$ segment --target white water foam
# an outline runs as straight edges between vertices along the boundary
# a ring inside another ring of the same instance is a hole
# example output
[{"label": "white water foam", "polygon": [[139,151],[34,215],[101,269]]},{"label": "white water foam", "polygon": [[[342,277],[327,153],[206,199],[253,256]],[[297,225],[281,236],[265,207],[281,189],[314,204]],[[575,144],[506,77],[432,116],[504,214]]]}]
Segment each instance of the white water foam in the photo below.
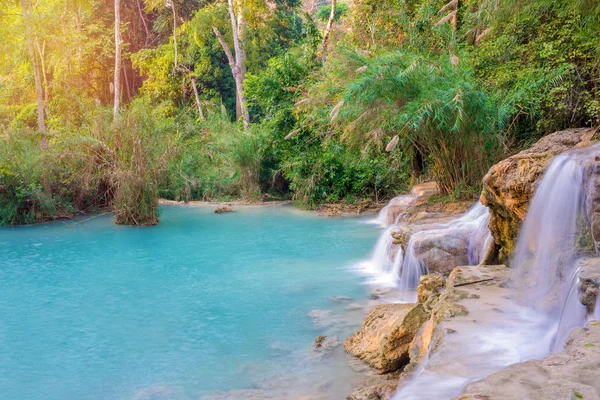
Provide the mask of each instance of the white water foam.
[{"label": "white water foam", "polygon": [[457,238],[461,238],[465,240],[467,244],[467,256],[469,265],[474,265],[479,264],[485,248],[491,239],[491,235],[488,228],[489,210],[478,201],[469,211],[462,216],[446,224],[441,224],[434,228],[417,232],[413,234],[409,240],[406,253],[401,270],[399,285],[400,290],[407,293],[414,292],[418,286],[420,277],[428,272],[427,267],[423,261],[418,255],[418,251],[419,247],[423,241],[429,238],[440,238],[444,240],[450,241]]},{"label": "white water foam", "polygon": [[379,212],[377,217],[367,222],[386,227],[392,225],[397,221],[390,222],[388,214],[390,207],[400,207],[407,208],[415,202],[416,198],[412,193],[410,194],[402,195],[395,197]]},{"label": "white water foam", "polygon": [[[399,224],[394,224],[386,228],[379,237],[370,259],[357,264],[355,269],[360,273],[371,277],[366,283],[395,287],[399,289],[401,294],[401,301],[410,302],[416,302],[416,289],[419,283],[420,276],[427,273],[427,267],[419,255],[420,247],[424,240],[434,238],[452,245],[452,242],[465,240],[467,248],[465,263],[472,265],[478,264],[483,256],[483,251],[491,239],[491,235],[487,226],[489,215],[488,209],[478,201],[469,211],[462,216],[448,223],[442,223],[431,225],[428,229],[414,233],[407,244],[405,253],[400,245],[394,245],[392,234],[399,230]],[[391,205],[398,205],[401,197],[404,206],[411,196],[405,195],[393,199],[387,207]],[[387,209],[384,208],[377,219],[383,225],[383,214],[387,219]]]}]

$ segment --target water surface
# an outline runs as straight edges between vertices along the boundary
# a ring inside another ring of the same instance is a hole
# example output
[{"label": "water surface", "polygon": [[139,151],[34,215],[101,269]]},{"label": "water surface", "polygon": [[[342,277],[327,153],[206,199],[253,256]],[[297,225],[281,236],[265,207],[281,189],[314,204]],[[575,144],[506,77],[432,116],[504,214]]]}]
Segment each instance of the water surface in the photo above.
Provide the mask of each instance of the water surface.
[{"label": "water surface", "polygon": [[[364,311],[344,312],[350,302],[364,300],[368,289],[346,266],[370,253],[379,229],[354,218],[325,219],[287,207],[247,208],[231,214],[215,215],[209,207],[168,207],[163,207],[160,226],[148,228],[115,227],[109,215],[78,224],[60,222],[35,226],[0,229],[0,392],[5,400],[197,399],[215,391],[300,385],[312,388],[323,384],[326,390],[351,391],[346,379],[322,376],[325,370],[343,377],[353,372],[338,357],[314,357],[309,348],[318,334],[349,335],[361,322]],[[324,383],[315,379],[330,379]]]}]

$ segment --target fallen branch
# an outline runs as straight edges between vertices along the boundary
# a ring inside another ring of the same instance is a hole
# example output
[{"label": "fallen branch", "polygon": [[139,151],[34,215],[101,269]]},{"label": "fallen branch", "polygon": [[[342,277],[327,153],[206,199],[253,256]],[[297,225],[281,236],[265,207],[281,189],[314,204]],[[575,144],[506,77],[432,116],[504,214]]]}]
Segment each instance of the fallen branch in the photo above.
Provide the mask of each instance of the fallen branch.
[{"label": "fallen branch", "polygon": [[483,279],[474,281],[466,282],[453,285],[454,288],[458,287],[470,285],[494,280],[494,278],[486,278],[488,279]]}]

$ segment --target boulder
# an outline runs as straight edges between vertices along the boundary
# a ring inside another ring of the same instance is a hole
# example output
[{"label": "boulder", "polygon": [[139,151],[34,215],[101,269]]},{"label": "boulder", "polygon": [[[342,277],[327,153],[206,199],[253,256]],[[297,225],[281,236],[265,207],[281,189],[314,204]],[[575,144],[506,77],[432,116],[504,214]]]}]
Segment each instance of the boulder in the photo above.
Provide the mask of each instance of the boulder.
[{"label": "boulder", "polygon": [[443,277],[436,275],[424,275],[420,277],[420,283],[417,289],[418,302],[426,306],[427,308],[427,305],[433,297],[440,294],[445,287],[446,281]]},{"label": "boulder", "polygon": [[600,291],[600,258],[586,258],[579,261],[580,274],[579,275],[579,290],[581,303],[586,306],[588,315],[594,315],[595,309],[598,302],[598,295]]},{"label": "boulder", "polygon": [[400,220],[400,221],[407,218],[417,203],[422,203],[430,197],[439,194],[440,192],[437,182],[433,181],[429,181],[413,186],[410,194],[401,195],[392,199],[384,209],[386,224],[391,225]]},{"label": "boulder", "polygon": [[530,400],[544,399],[549,400],[581,399],[590,400],[600,400],[600,322],[592,322],[585,328],[578,328],[571,335],[565,347],[565,351],[548,357],[542,360],[533,360],[521,363],[513,364],[501,371],[468,385],[457,399],[462,400],[488,399],[501,400],[517,399]]},{"label": "boulder", "polygon": [[416,185],[411,189],[411,193],[418,201],[423,200],[432,196],[436,195],[440,193],[440,189],[438,183],[434,181],[427,181]]},{"label": "boulder", "polygon": [[459,266],[469,264],[468,253],[468,244],[466,238],[458,233],[454,236],[446,233],[440,233],[436,234],[428,234],[418,235],[415,239],[413,244],[415,253],[419,259],[426,267],[429,274],[436,274],[448,276],[453,269]]},{"label": "boulder", "polygon": [[355,391],[349,396],[345,400],[388,400],[392,399],[397,386],[397,380],[395,381],[389,382],[382,384],[378,384],[370,386],[363,387]]},{"label": "boulder", "polygon": [[413,207],[415,200],[414,196],[408,195],[402,195],[396,197],[391,200],[385,208],[386,210],[386,225],[392,225],[397,221],[402,219],[409,211]]},{"label": "boulder", "polygon": [[[437,274],[446,276],[456,267],[469,264],[468,251],[468,231],[455,230],[450,232],[446,230],[436,230],[436,225],[429,224],[417,225],[402,225],[401,223],[396,232],[391,233],[394,239],[393,243],[401,245],[406,255],[409,251],[413,251],[418,260],[425,266],[429,274]],[[412,246],[412,250],[409,249],[409,244]]]},{"label": "boulder", "polygon": [[557,155],[573,149],[591,145],[595,134],[594,130],[583,128],[572,129],[556,132],[542,138],[530,148],[508,158],[492,166],[483,179],[483,186],[480,201],[490,209],[489,227],[495,242],[499,248],[498,257],[501,262],[506,262],[512,254],[520,226],[525,216],[536,187],[552,158]]},{"label": "boulder", "polygon": [[408,353],[410,344],[419,328],[429,317],[422,304],[386,304],[377,306],[370,311],[361,329],[345,341],[344,348],[347,352],[364,361],[380,373],[395,371],[405,365],[409,360]]}]

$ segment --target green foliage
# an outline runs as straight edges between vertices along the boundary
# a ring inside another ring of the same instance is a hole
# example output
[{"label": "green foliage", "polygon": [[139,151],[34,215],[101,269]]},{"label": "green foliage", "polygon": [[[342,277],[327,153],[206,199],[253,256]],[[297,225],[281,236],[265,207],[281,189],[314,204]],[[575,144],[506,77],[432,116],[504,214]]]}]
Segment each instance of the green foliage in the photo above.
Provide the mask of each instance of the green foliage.
[{"label": "green foliage", "polygon": [[598,76],[598,41],[591,38],[600,34],[600,6],[582,13],[582,7],[586,2],[536,0],[529,2],[507,2],[498,10],[483,9],[482,12],[499,13],[500,18],[491,18],[489,24],[492,33],[484,38],[473,50],[474,67],[477,74],[492,90],[498,91],[500,96],[518,97],[520,109],[517,113],[516,129],[520,131],[522,138],[532,133],[536,136],[565,128],[598,123],[600,107],[597,82]]},{"label": "green foliage", "polygon": [[29,104],[24,107],[21,110],[15,117],[12,122],[12,129],[21,130],[26,129],[24,128],[35,129],[37,126],[37,104]]},{"label": "green foliage", "polygon": [[[323,55],[320,29],[310,15],[301,15],[301,0],[235,0],[235,12],[243,16],[242,44],[247,55],[245,89],[252,125],[247,131],[232,121],[236,113],[236,93],[230,65],[212,27],[218,28],[234,52],[227,2],[220,0],[173,0],[174,8],[158,0],[145,0],[142,11],[133,2],[122,7],[124,45],[122,114],[115,122],[111,112],[114,45],[112,11],[103,2],[50,0],[32,5],[32,39],[41,74],[49,150],[40,150],[32,62],[28,53],[18,3],[10,3],[0,21],[0,224],[33,223],[101,209],[114,210],[117,223],[146,225],[158,223],[158,197],[176,200],[260,199],[264,192],[294,199],[308,208],[324,203],[390,197],[422,179],[437,179],[449,198],[469,197],[478,191],[481,178],[492,163],[549,132],[568,127],[595,126],[600,122],[600,2],[584,0],[459,1],[455,19],[439,0],[360,0],[338,3],[330,43]],[[330,6],[324,6],[314,16],[321,24],[329,18]],[[198,90],[199,111],[194,90]]]},{"label": "green foliage", "polygon": [[368,198],[377,193],[384,197],[388,197],[407,188],[408,176],[401,171],[402,155],[397,153],[392,159],[383,155],[368,154],[364,155],[357,154],[341,144],[334,141],[330,141],[322,145],[317,142],[307,146],[298,141],[287,153],[282,163],[282,168],[284,175],[290,182],[290,187],[294,194],[294,199],[306,207],[313,208],[325,202],[337,202],[345,199]]},{"label": "green foliage", "polygon": [[[49,195],[50,190],[60,184],[60,180],[48,181],[48,177],[44,172],[42,161],[52,162],[52,158],[44,158],[38,144],[15,136],[10,136],[8,142],[0,141],[0,225],[8,224],[13,225],[40,222],[60,216],[70,215],[72,211],[69,203],[64,201],[60,195],[54,196]],[[42,187],[42,181],[46,187]]]},{"label": "green foliage", "polygon": [[[316,13],[316,19],[322,22],[327,22],[330,16],[331,12],[331,5],[326,5],[319,8]],[[347,15],[350,9],[347,3],[339,3],[336,5],[336,9],[334,17],[334,21],[339,21],[343,17]]]}]

